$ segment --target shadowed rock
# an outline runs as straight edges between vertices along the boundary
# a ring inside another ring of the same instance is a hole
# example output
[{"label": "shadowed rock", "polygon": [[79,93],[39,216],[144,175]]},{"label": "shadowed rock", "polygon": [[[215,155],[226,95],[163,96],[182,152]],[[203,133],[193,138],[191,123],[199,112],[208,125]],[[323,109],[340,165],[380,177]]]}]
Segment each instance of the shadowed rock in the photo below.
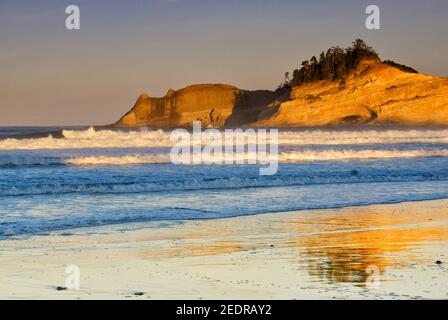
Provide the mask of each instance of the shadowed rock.
[{"label": "shadowed rock", "polygon": [[170,89],[163,98],[151,98],[144,93],[140,96],[132,109],[114,125],[118,127],[148,126],[155,127],[190,127],[194,121],[201,121],[203,126],[221,127],[226,126],[238,126],[258,121],[258,115],[264,117],[271,107],[275,111],[279,108],[281,95],[285,95],[284,91],[276,92],[266,90],[254,91],[241,90],[233,86],[222,84],[204,84],[200,85],[193,85],[177,91]]}]

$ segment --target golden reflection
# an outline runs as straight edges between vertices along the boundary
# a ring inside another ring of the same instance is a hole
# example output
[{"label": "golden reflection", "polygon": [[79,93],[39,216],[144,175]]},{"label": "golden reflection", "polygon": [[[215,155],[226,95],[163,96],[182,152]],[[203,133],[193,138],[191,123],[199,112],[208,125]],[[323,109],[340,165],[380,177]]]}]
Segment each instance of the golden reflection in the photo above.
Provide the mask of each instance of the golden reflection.
[{"label": "golden reflection", "polygon": [[330,217],[323,215],[312,215],[290,221],[290,228],[296,233],[309,232],[305,235],[301,234],[292,238],[288,245],[292,247],[302,247],[307,256],[304,260],[310,273],[324,280],[331,282],[347,282],[364,284],[368,276],[365,269],[369,266],[377,266],[382,274],[389,268],[416,262],[418,258],[418,250],[413,250],[430,242],[448,240],[448,227],[446,223],[446,214],[441,215],[431,214],[431,220],[425,213],[417,214],[406,212],[383,212],[352,209],[348,211],[328,211],[327,213]]},{"label": "golden reflection", "polygon": [[168,247],[154,248],[149,250],[145,250],[143,255],[152,258],[169,258],[190,257],[207,256],[233,253],[253,249],[254,246],[231,240],[214,240],[216,241],[193,242],[178,242]]},{"label": "golden reflection", "polygon": [[417,210],[411,206],[382,206],[321,210],[273,214],[265,216],[242,217],[234,219],[212,220],[187,223],[178,228],[174,234],[164,232],[152,234],[149,239],[147,233],[141,233],[137,241],[148,241],[159,244],[145,249],[141,253],[147,259],[194,257],[240,253],[244,254],[249,253],[256,258],[258,253],[278,255],[284,261],[285,267],[304,269],[310,274],[316,277],[316,281],[341,282],[364,284],[368,276],[365,269],[369,266],[376,266],[382,274],[390,268],[407,267],[422,260],[419,254],[425,246],[436,248],[438,241],[448,241],[448,216],[445,208],[424,208],[427,210]]}]

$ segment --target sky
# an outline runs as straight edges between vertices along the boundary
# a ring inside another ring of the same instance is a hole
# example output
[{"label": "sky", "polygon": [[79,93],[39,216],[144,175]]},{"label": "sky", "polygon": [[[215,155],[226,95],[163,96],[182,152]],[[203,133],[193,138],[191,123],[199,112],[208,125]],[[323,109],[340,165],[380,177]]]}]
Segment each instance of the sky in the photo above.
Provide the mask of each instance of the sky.
[{"label": "sky", "polygon": [[[302,61],[332,46],[349,46],[354,39],[361,38],[374,47],[383,59],[390,59],[413,67],[425,74],[448,76],[448,21],[448,1],[444,0],[337,0],[224,0],[39,0],[0,0],[0,126],[32,126],[99,125],[113,123],[131,108],[139,95],[144,92],[153,97],[162,96],[170,89],[179,89],[192,83],[228,83],[243,89],[275,89],[283,79],[285,72],[297,68]],[[365,26],[366,6],[376,4],[381,9],[381,30],[368,30]],[[76,4],[80,9],[81,30],[67,31],[65,7]]]}]

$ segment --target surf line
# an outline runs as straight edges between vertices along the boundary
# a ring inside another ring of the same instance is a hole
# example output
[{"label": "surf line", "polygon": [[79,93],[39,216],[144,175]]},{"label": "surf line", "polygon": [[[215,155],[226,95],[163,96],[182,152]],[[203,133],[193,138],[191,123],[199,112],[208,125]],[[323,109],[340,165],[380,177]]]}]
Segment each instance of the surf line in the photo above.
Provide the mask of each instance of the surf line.
[{"label": "surf line", "polygon": [[202,129],[202,123],[194,120],[192,133],[185,129],[176,129],[171,132],[170,136],[170,140],[174,145],[171,150],[170,155],[170,159],[173,164],[204,164],[209,165],[213,164],[240,165],[260,165],[259,172],[260,175],[273,175],[277,173],[278,169],[278,129],[256,129],[249,128],[245,130],[239,129],[230,129],[220,130],[212,128]]}]

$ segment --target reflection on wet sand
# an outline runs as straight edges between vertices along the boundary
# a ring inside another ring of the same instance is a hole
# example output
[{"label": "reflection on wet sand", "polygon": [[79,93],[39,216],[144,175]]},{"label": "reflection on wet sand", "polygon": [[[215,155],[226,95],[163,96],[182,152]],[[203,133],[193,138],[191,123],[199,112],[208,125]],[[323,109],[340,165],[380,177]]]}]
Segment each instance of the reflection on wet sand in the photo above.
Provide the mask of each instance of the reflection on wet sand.
[{"label": "reflection on wet sand", "polygon": [[242,247],[237,241],[223,240],[222,241],[198,242],[191,242],[179,244],[176,246],[172,247],[169,253],[171,257],[180,257],[185,256],[189,257],[204,256],[210,256],[214,255],[225,254],[242,251]]},{"label": "reflection on wet sand", "polygon": [[[226,219],[143,223],[71,230],[49,235],[18,238],[0,242],[0,296],[12,298],[102,298],[119,299],[135,297],[134,292],[146,292],[144,299],[287,299],[446,299],[448,295],[448,199],[444,200],[351,208],[277,213]],[[66,266],[74,264],[81,268],[81,290],[57,291],[56,286],[63,285],[66,278]],[[381,281],[378,286],[367,285],[366,266],[378,266]]]},{"label": "reflection on wet sand", "polygon": [[[187,223],[179,229],[174,238],[167,244],[144,249],[141,253],[145,259],[177,258],[222,255],[245,252],[250,254],[272,249],[272,254],[278,254],[288,268],[306,270],[310,276],[310,281],[315,282],[364,284],[371,273],[366,272],[367,267],[378,268],[381,281],[388,281],[386,273],[390,269],[406,268],[414,264],[421,263],[420,251],[429,247],[436,248],[448,240],[448,217],[444,208],[438,207],[415,210],[412,203],[400,205],[395,211],[386,206],[364,207],[282,213],[259,217],[265,222],[259,225],[254,224],[254,217],[243,217],[232,219],[201,221]],[[287,250],[282,253],[276,253],[276,248]],[[159,240],[152,235],[151,242]],[[144,234],[141,241],[146,241]]]},{"label": "reflection on wet sand", "polygon": [[[358,283],[364,285],[367,279],[372,273],[366,271],[369,265],[379,269],[380,274],[384,274],[388,268],[397,268],[419,262],[419,248],[438,241],[448,240],[448,226],[446,213],[435,214],[431,211],[431,219],[426,212],[392,211],[380,212],[353,208],[345,212],[329,211],[327,215],[317,215],[309,216],[305,219],[298,219],[290,223],[292,229],[297,232],[302,231],[305,224],[307,230],[314,229],[315,231],[305,236],[301,235],[293,238],[288,245],[296,247],[303,247],[310,274],[318,277],[321,281]],[[381,280],[386,279],[379,275]]]}]

